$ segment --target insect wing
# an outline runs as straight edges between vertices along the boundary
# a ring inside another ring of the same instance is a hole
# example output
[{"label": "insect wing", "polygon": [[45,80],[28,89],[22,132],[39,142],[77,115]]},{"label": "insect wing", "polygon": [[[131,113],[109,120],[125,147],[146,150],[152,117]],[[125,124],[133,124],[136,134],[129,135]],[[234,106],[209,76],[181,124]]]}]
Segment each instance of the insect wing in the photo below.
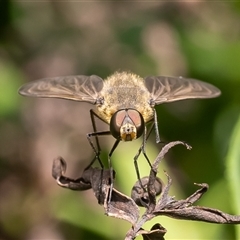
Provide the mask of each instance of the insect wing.
[{"label": "insect wing", "polygon": [[24,85],[19,89],[19,93],[24,96],[37,97],[56,98],[60,98],[78,101],[83,101],[95,104],[98,97],[99,97],[99,93],[103,87],[103,79],[95,75],[89,76],[80,75],[78,76],[66,76],[50,78],[46,78],[38,80],[28,83]]},{"label": "insect wing", "polygon": [[213,98],[218,96],[222,93],[218,88],[208,83],[193,79],[189,79],[180,77],[153,76],[152,76],[145,78],[145,84],[147,88],[151,95],[151,99],[154,105],[157,105],[161,103],[167,102],[171,102],[180,100],[189,99]]}]

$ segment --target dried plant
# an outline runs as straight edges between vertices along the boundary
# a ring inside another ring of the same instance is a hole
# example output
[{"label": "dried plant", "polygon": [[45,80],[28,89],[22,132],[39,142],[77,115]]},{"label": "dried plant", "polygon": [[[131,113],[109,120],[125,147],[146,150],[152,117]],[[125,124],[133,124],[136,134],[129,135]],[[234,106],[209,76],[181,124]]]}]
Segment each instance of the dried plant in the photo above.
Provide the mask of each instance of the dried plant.
[{"label": "dried plant", "polygon": [[[158,168],[161,161],[170,148],[176,145],[181,144],[187,147],[187,149],[192,149],[189,145],[181,141],[169,142],[164,146],[153,163],[149,175],[136,182],[132,189],[131,198],[115,189],[111,189],[111,175],[110,170],[90,167],[86,168],[81,177],[77,179],[68,178],[63,175],[66,169],[66,162],[60,157],[56,158],[53,163],[52,175],[60,186],[74,190],[82,191],[92,188],[93,192],[98,200],[98,203],[104,207],[106,215],[128,221],[133,225],[126,234],[125,240],[130,240],[134,239],[141,234],[144,240],[163,240],[164,236],[167,231],[161,224],[155,224],[149,231],[142,228],[145,223],[155,217],[164,215],[170,217],[178,219],[199,221],[222,224],[240,224],[240,216],[227,214],[217,209],[192,205],[201,198],[208,189],[208,183],[195,184],[200,188],[191,195],[185,199],[177,200],[173,197],[169,195],[169,191],[172,181],[169,175],[165,172],[168,180],[164,187],[163,181],[157,177]],[[139,206],[145,208],[144,214],[140,216]]]}]

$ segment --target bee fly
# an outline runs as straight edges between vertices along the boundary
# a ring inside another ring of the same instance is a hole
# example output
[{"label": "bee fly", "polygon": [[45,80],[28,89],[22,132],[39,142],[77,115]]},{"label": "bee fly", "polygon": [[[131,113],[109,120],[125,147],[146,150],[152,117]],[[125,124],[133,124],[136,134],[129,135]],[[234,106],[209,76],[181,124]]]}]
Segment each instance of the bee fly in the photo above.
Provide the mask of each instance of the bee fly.
[{"label": "bee fly", "polygon": [[[112,135],[116,140],[112,148],[109,153],[109,165],[111,169],[111,162],[110,158],[120,141],[131,141],[136,139],[143,135],[143,143],[134,159],[134,163],[139,180],[140,178],[137,163],[137,158],[142,151],[150,166],[152,166],[145,152],[145,145],[147,138],[154,126],[156,134],[156,141],[160,142],[157,120],[157,115],[155,111],[155,106],[164,103],[172,102],[180,100],[189,99],[213,98],[220,95],[220,90],[213,85],[198,80],[179,77],[151,76],[144,78],[132,73],[126,72],[116,72],[104,80],[96,75],[88,76],[81,75],[77,76],[67,76],[41,79],[23,85],[19,90],[20,95],[34,97],[59,98],[90,103],[96,106],[96,110],[90,110],[90,114],[93,127],[93,133],[89,133],[87,136],[96,156],[90,165],[97,159],[102,164],[99,157],[100,151],[98,136],[103,135]],[[95,121],[95,116],[111,126],[109,131],[97,131]],[[147,134],[146,124],[153,122]],[[95,135],[97,147],[95,147],[91,139]]]}]

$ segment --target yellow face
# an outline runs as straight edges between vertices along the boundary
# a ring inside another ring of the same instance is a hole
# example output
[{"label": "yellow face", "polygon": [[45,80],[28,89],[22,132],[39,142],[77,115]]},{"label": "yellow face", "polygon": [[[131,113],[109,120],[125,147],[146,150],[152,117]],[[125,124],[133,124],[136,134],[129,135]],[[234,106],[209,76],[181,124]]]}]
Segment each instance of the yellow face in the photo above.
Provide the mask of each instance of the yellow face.
[{"label": "yellow face", "polygon": [[136,139],[137,137],[137,131],[135,125],[134,125],[130,123],[127,123],[123,125],[120,128],[120,134],[121,140],[126,141],[131,141]]}]

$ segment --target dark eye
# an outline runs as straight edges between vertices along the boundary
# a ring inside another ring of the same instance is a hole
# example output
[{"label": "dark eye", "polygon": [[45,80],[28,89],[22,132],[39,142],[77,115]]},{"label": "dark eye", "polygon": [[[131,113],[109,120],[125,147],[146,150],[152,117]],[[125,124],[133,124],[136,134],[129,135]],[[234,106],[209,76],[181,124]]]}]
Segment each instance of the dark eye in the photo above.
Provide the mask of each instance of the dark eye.
[{"label": "dark eye", "polygon": [[143,134],[144,130],[144,126],[145,126],[143,117],[142,116],[137,110],[133,109],[128,109],[127,113],[128,113],[129,118],[131,119],[135,126],[137,131],[136,130],[137,134],[137,138],[138,138]]},{"label": "dark eye", "polygon": [[124,110],[120,110],[116,112],[115,112],[112,117],[110,121],[110,131],[114,138],[115,137],[117,139],[121,139],[120,133],[120,129],[124,120],[126,116],[126,111]]},{"label": "dark eye", "polygon": [[117,139],[127,141],[139,138],[142,135],[144,131],[144,120],[142,116],[137,110],[133,109],[123,109],[114,113],[110,121],[110,131],[113,137]]}]

